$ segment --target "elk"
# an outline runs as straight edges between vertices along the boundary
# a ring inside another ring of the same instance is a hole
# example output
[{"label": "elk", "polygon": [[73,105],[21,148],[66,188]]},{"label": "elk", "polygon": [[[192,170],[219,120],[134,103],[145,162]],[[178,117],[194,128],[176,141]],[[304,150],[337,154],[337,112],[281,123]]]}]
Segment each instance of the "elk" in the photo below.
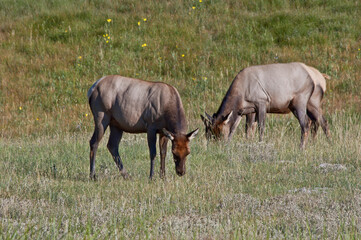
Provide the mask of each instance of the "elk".
[{"label": "elk", "polygon": [[259,137],[259,141],[262,141],[265,123],[266,113],[272,113],[285,114],[292,112],[299,122],[301,129],[301,140],[300,147],[303,149],[306,143],[309,129],[312,121],[314,128],[313,133],[315,137],[319,125],[321,125],[326,136],[329,140],[330,136],[327,122],[322,113],[321,105],[324,94],[326,90],[326,84],[325,77],[329,78],[326,74],[322,74],[316,69],[301,63],[296,62],[292,63],[272,64],[247,67],[239,72],[234,79],[223,100],[217,112],[212,117],[206,113],[206,117],[200,116],[206,127],[206,137],[214,137],[218,139],[230,140],[240,122],[242,116],[246,114],[246,130],[247,136],[255,121],[258,121]]},{"label": "elk", "polygon": [[185,114],[180,96],[176,88],[165,83],[157,82],[151,82],[114,75],[110,75],[101,78],[95,82],[89,90],[87,95],[95,124],[95,129],[90,142],[90,178],[95,180],[95,161],[98,145],[109,125],[110,130],[110,134],[107,146],[121,174],[125,178],[129,177],[124,167],[118,151],[120,141],[124,132],[131,133],[147,133],[147,138],[150,155],[150,174],[149,178],[152,179],[154,172],[154,162],[156,155],[156,142],[157,134],[159,134],[159,143],[161,164],[160,165],[160,175],[163,179],[165,175],[165,161],[167,149],[167,142],[171,139],[172,147],[172,151],[177,175],[182,176],[186,173],[186,162],[187,156],[190,152],[189,142],[197,135],[198,129],[186,134],[187,124]]}]

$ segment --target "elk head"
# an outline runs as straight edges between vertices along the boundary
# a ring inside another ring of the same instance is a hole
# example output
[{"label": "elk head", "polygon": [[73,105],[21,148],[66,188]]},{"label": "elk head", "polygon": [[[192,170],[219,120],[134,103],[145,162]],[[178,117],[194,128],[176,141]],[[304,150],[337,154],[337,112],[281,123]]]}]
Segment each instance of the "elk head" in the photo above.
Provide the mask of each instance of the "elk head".
[{"label": "elk head", "polygon": [[193,131],[187,134],[175,134],[170,132],[165,129],[163,129],[163,133],[167,138],[171,140],[172,144],[172,151],[173,157],[175,164],[175,169],[178,176],[183,176],[186,172],[186,163],[187,157],[190,153],[190,148],[189,143],[197,134],[199,129],[198,128]]},{"label": "elk head", "polygon": [[202,120],[205,125],[205,134],[207,139],[209,140],[213,138],[217,140],[223,139],[227,141],[230,134],[230,131],[231,127],[229,123],[233,113],[233,111],[230,112],[230,113],[224,116],[223,115],[219,117],[215,114],[214,113],[212,117],[207,113],[205,112],[206,117],[205,117],[201,115]]}]

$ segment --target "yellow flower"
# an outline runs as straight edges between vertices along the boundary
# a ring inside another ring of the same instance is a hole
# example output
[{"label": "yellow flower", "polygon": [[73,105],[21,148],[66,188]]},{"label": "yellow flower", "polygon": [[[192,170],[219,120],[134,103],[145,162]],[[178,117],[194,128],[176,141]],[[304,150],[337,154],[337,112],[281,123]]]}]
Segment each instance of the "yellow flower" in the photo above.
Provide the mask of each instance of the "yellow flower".
[{"label": "yellow flower", "polygon": [[82,59],[82,56],[79,56],[78,59]]},{"label": "yellow flower", "polygon": [[200,3],[202,3],[202,0],[199,0]]},{"label": "yellow flower", "polygon": [[185,57],[185,55],[183,54],[180,56]]},{"label": "yellow flower", "polygon": [[109,34],[104,35],[107,37],[108,35]]},{"label": "yellow flower", "polygon": [[109,43],[108,39],[106,42],[107,43]]},{"label": "yellow flower", "polygon": [[148,45],[145,43],[141,45],[143,46],[141,47],[146,47]]},{"label": "yellow flower", "polygon": [[144,18],[143,21],[146,22],[147,20],[147,18]]},{"label": "yellow flower", "polygon": [[22,107],[20,105],[19,110],[22,110]]},{"label": "yellow flower", "polygon": [[108,39],[110,39],[110,36],[108,36]]},{"label": "yellow flower", "polygon": [[138,21],[138,26],[140,26],[140,21]]},{"label": "yellow flower", "polygon": [[197,79],[193,77],[192,80],[195,81]]},{"label": "yellow flower", "polygon": [[69,32],[67,31],[69,30],[65,30],[65,33]]},{"label": "yellow flower", "polygon": [[40,118],[36,118],[36,121],[40,120],[38,119]]},{"label": "yellow flower", "polygon": [[109,24],[112,20],[111,19],[107,19],[107,21]]},{"label": "yellow flower", "polygon": [[107,36],[103,35],[104,38]]},{"label": "yellow flower", "polygon": [[87,117],[88,115],[86,112],[85,116]]},{"label": "yellow flower", "polygon": [[359,52],[361,49],[359,48],[358,49]]},{"label": "yellow flower", "polygon": [[193,11],[196,7],[194,6],[192,6]]}]

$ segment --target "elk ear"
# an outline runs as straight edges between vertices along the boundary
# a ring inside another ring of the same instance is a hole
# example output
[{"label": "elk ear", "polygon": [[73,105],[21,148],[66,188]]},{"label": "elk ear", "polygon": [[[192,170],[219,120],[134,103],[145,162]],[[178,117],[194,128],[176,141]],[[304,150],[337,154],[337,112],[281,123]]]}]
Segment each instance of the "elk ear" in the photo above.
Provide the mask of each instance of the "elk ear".
[{"label": "elk ear", "polygon": [[174,140],[174,134],[173,134],[165,129],[164,127],[162,130],[162,131],[165,136],[172,141]]},{"label": "elk ear", "polygon": [[199,130],[198,128],[196,129],[195,130],[191,132],[186,135],[187,136],[188,140],[192,140],[197,134]]},{"label": "elk ear", "polygon": [[213,118],[214,117],[211,117],[206,111],[205,114],[209,121],[212,122]]},{"label": "elk ear", "polygon": [[201,118],[203,122],[207,127],[209,122],[210,124],[210,121],[202,115],[200,115]]},{"label": "elk ear", "polygon": [[224,124],[227,124],[230,120],[231,117],[233,113],[233,112],[232,110],[229,114],[223,117],[222,117]]}]

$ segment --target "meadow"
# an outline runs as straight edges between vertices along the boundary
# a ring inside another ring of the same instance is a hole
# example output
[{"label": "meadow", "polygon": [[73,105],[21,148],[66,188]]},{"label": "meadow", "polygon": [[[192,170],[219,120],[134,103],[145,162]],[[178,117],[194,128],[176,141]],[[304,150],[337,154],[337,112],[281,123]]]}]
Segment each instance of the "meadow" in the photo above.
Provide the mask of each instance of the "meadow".
[{"label": "meadow", "polygon": [[[201,239],[234,239],[327,238],[354,239],[361,238],[361,95],[361,2],[354,0],[339,1],[305,0],[236,1],[204,0],[165,1],[57,0],[0,0],[0,239],[7,239]],[[159,179],[159,155],[156,164],[156,178],[149,182],[149,155],[145,135],[124,135],[119,151],[131,180],[122,179],[106,147],[108,132],[100,144],[96,164],[97,181],[89,181],[89,142],[93,129],[93,122],[86,95],[89,88],[98,78],[110,73],[152,81],[163,81],[175,86],[180,91],[190,130],[199,127],[201,131],[191,144],[191,153],[187,162],[187,174],[183,177],[176,176],[169,147],[166,163],[166,180]],[[299,150],[300,129],[297,120],[291,115],[267,115],[265,140],[259,144],[256,137],[247,140],[244,135],[244,119],[231,143],[206,142],[200,116],[204,111],[215,112],[234,77],[242,68],[252,65],[299,61],[315,67],[330,76],[323,104],[324,113],[329,123],[332,139],[330,144],[320,130],[316,140],[310,139],[305,151]]]}]

